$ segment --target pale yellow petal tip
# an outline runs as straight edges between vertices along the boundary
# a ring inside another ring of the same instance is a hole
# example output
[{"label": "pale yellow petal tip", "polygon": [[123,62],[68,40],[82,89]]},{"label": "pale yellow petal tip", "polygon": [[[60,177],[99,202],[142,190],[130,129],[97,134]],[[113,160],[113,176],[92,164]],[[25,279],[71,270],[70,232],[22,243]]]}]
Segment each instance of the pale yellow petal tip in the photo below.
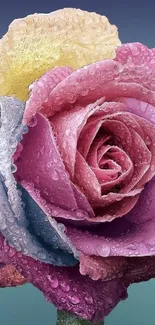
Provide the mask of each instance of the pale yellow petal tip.
[{"label": "pale yellow petal tip", "polygon": [[17,19],[12,22],[6,35],[0,41],[0,95],[14,96],[19,99],[26,100],[28,96],[28,87],[34,80],[39,78],[44,73],[55,66],[61,66],[68,65],[75,69],[99,60],[115,58],[115,48],[121,44],[119,39],[117,27],[111,24],[107,18],[96,13],[91,13],[80,9],[66,8],[47,14],[36,14],[30,15],[22,19]]}]

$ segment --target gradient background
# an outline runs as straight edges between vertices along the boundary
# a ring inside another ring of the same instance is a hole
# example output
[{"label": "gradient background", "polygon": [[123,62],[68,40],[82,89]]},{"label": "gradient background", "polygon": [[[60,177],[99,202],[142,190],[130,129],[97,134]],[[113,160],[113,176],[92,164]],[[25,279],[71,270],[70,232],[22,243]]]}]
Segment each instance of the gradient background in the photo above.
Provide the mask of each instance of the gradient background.
[{"label": "gradient background", "polygon": [[[29,14],[42,12],[47,13],[65,7],[72,7],[84,9],[90,11],[95,11],[108,17],[111,23],[116,24],[119,30],[120,38],[122,42],[131,42],[138,41],[143,43],[149,47],[155,47],[155,3],[151,0],[144,0],[143,5],[141,0],[94,0],[96,1],[88,0],[57,0],[54,2],[47,0],[28,0],[24,2],[17,0],[4,0],[0,9],[0,38],[7,30],[8,26],[13,19],[23,17]],[[30,285],[27,285],[15,288],[0,289],[0,325],[34,325],[56,325],[56,310],[51,304],[46,302],[43,295],[35,288]],[[155,279],[151,281],[131,286],[128,292],[130,297],[125,301],[119,304],[106,320],[106,325],[155,325]]]}]

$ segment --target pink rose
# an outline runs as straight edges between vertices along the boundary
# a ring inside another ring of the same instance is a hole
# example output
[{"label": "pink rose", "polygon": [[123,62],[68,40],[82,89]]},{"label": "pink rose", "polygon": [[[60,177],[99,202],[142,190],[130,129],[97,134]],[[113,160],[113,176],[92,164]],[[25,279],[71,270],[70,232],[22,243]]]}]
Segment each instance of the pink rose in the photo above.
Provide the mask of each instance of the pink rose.
[{"label": "pink rose", "polygon": [[[58,308],[73,312],[83,318],[98,321],[108,314],[120,300],[126,298],[126,289],[130,283],[146,280],[154,276],[155,234],[154,202],[155,188],[155,71],[155,50],[138,43],[124,44],[117,48],[116,59],[99,61],[74,71],[69,67],[61,67],[50,70],[32,84],[29,98],[23,110],[23,124],[29,127],[28,131],[20,142],[14,155],[15,178],[21,191],[21,195],[25,205],[26,216],[29,221],[28,232],[34,236],[45,250],[35,254],[35,248],[25,253],[35,258],[23,256],[18,253],[9,253],[9,247],[5,244],[5,253],[6,265],[9,261],[19,269],[26,279],[41,289],[49,300],[53,302]],[[23,238],[29,235],[23,231]],[[72,266],[77,259],[79,264]],[[50,266],[45,263],[50,263],[58,266]],[[3,245],[3,238],[1,238],[1,248]]]}]

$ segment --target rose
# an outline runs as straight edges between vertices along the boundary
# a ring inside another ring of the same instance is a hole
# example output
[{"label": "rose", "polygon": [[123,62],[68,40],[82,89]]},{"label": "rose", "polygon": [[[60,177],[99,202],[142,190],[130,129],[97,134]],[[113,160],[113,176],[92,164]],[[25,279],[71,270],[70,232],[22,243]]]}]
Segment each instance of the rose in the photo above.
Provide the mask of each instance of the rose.
[{"label": "rose", "polygon": [[[65,67],[50,69],[30,86],[31,92],[26,105],[12,98],[1,97],[1,115],[2,119],[1,136],[3,140],[1,146],[1,160],[0,164],[1,178],[0,196],[2,201],[1,210],[2,214],[0,228],[3,235],[17,249],[10,248],[1,236],[2,263],[12,263],[24,275],[25,279],[40,288],[51,301],[59,308],[73,312],[86,319],[100,320],[111,311],[119,300],[126,296],[126,288],[130,283],[145,280],[154,276],[154,175],[155,171],[153,138],[155,130],[153,109],[154,101],[154,49],[150,50],[140,43],[121,45],[117,50],[115,59],[103,60],[97,54],[99,61],[89,65],[96,57],[74,73],[70,67]],[[19,79],[12,76],[12,80],[4,85],[1,94],[19,94]],[[21,197],[26,206],[21,207],[21,202],[10,168],[12,154],[14,161],[12,167]],[[25,82],[30,81],[31,74],[27,75],[28,68],[21,86],[22,91],[21,100],[26,94]],[[7,81],[7,74],[3,73],[3,78]],[[29,125],[29,130],[20,124]],[[79,265],[73,266],[76,262],[79,258]],[[50,263],[58,266],[50,266],[45,263]],[[60,265],[73,267],[68,268],[60,267]],[[16,253],[20,250],[24,255]]]}]

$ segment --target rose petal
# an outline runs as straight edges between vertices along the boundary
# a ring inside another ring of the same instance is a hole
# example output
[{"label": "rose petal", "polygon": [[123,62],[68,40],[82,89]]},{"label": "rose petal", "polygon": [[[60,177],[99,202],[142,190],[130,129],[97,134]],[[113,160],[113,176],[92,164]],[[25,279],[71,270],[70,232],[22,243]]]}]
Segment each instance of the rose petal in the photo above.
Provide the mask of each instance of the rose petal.
[{"label": "rose petal", "polygon": [[[5,260],[7,259],[11,264],[16,265],[16,269],[23,275],[26,281],[31,283],[44,293],[46,299],[54,304],[58,308],[75,314],[84,319],[91,320],[97,323],[110,313],[110,312],[117,304],[122,299],[127,298],[127,294],[126,287],[120,279],[104,282],[100,281],[92,281],[89,277],[81,275],[78,270],[78,267],[67,268],[50,266],[43,263],[37,262],[33,259],[15,252],[15,255],[11,257],[9,255],[10,248],[5,244]],[[0,238],[0,247],[2,251],[3,240],[2,235]]]},{"label": "rose petal", "polygon": [[0,180],[0,204],[1,208],[0,213],[0,230],[1,232],[5,237],[9,244],[13,247],[18,251],[20,251],[29,256],[31,256],[35,259],[37,259],[45,262],[46,263],[52,263],[57,264],[57,262],[59,266],[59,258],[57,254],[55,255],[52,253],[45,250],[34,235],[31,234],[27,228],[26,218],[25,216],[24,223],[22,219],[22,223],[18,221],[14,213],[8,200],[7,193],[5,188],[2,182]]},{"label": "rose petal", "polygon": [[[105,209],[102,209],[100,216],[97,213],[97,218],[89,220],[93,222],[104,222],[108,219],[110,221],[117,217],[125,214],[130,211],[130,209],[134,206],[137,201],[137,194],[141,192],[141,189],[137,190],[134,190],[124,194],[118,193],[113,193],[111,192],[106,195],[101,195],[101,187],[97,179],[95,174],[92,170],[88,165],[79,152],[77,152],[75,168],[75,181],[84,193],[93,207],[105,207]],[[109,207],[109,205],[113,203],[115,204]],[[124,201],[120,200],[124,199]],[[117,201],[121,201],[121,205],[120,202]]]},{"label": "rose petal", "polygon": [[155,277],[155,258],[154,256],[150,256],[148,257],[144,257],[138,258],[132,257],[134,258],[128,258],[127,261],[127,265],[123,280],[125,284],[137,283],[150,280],[151,279]]},{"label": "rose petal", "polygon": [[116,99],[115,100],[126,105],[128,111],[145,119],[154,124],[155,124],[155,111],[154,113],[155,107],[146,102],[132,98],[125,97],[121,97]]},{"label": "rose petal", "polygon": [[[87,211],[89,215],[89,217],[94,217],[94,212],[86,197],[75,184],[72,184],[73,189],[77,204],[79,208],[80,209],[84,211]],[[78,214],[79,216],[80,212],[80,210]]]},{"label": "rose petal", "polygon": [[[128,43],[117,48],[117,56],[115,60],[105,60],[97,62],[83,68],[79,69],[74,72],[67,78],[56,86],[54,90],[51,93],[48,102],[49,107],[53,107],[50,115],[53,115],[55,111],[60,111],[68,108],[68,99],[71,93],[75,97],[74,104],[86,105],[93,102],[104,96],[106,101],[111,101],[120,96],[130,97],[142,100],[154,105],[155,103],[155,87],[153,70],[154,72],[154,53],[152,49],[150,50],[142,44],[138,43]],[[71,105],[70,109],[72,109]]]},{"label": "rose petal", "polygon": [[[59,223],[49,215],[45,213],[47,209],[49,213],[46,202],[39,197],[37,191],[28,184],[24,183],[24,187],[20,185],[19,187],[22,193],[22,199],[25,205],[25,210],[26,216],[29,222],[28,229],[37,239],[44,248],[53,255],[53,265],[54,263],[54,259],[57,264],[62,265],[75,265],[77,262],[71,253],[73,253],[76,258],[78,258],[78,254],[76,250],[73,246],[70,241],[67,237],[65,233],[65,227],[63,224]],[[37,201],[39,201],[40,205],[37,204]],[[42,208],[42,206],[47,208]]]},{"label": "rose petal", "polygon": [[0,71],[1,95],[12,95],[22,100],[26,100],[28,96],[28,88],[30,84],[41,76],[50,69],[57,66],[70,66],[74,69],[102,59],[115,57],[115,47],[121,43],[118,37],[117,27],[111,24],[107,18],[98,14],[74,8],[65,8],[46,14],[43,13],[30,15],[21,19],[15,19],[10,25],[8,31],[1,40],[0,45],[0,55],[1,59],[0,66]]},{"label": "rose petal", "polygon": [[127,263],[125,258],[123,257],[111,257],[105,258],[97,256],[87,256],[83,254],[80,254],[80,273],[83,275],[89,275],[90,278],[95,281],[101,279],[104,281],[107,281],[118,278],[122,278],[126,269],[126,267]]},{"label": "rose petal", "polygon": [[19,220],[24,220],[23,210],[21,206],[21,200],[17,189],[15,180],[13,174],[16,168],[13,164],[13,160],[12,158],[16,150],[18,143],[21,139],[24,132],[26,131],[21,124],[25,105],[21,102],[13,98],[9,97],[0,97],[0,114],[1,118],[0,139],[0,174],[2,175],[5,185],[7,189],[8,199],[15,216]]},{"label": "rose petal", "polygon": [[3,265],[0,269],[0,288],[11,287],[15,287],[19,285],[22,285],[26,283],[26,281],[23,276],[21,276],[19,272],[17,272],[15,268],[11,265]]},{"label": "rose petal", "polygon": [[9,97],[0,97],[1,119],[0,140],[1,138],[0,147],[1,152],[0,157],[0,199],[1,203],[0,224],[0,230],[11,245],[16,248],[17,251],[22,251],[22,252],[31,256],[34,258],[50,263],[53,261],[53,257],[45,251],[33,236],[29,232],[26,228],[27,224],[26,218],[22,204],[19,191],[18,191],[16,182],[12,174],[12,157],[16,150],[18,142],[22,139],[22,134],[26,131],[21,124],[22,116],[23,116],[24,104],[17,100],[13,98]]},{"label": "rose petal", "polygon": [[98,101],[85,107],[76,107],[72,110],[67,112],[62,112],[57,115],[53,118],[51,120],[55,135],[57,144],[59,149],[66,168],[70,174],[73,179],[74,173],[74,169],[76,153],[77,145],[78,138],[81,130],[84,126],[86,123],[88,118],[97,110],[98,110],[99,105],[103,102],[103,99],[102,99]]},{"label": "rose petal", "polygon": [[50,202],[59,207],[69,209],[78,209],[77,205],[72,188],[59,152],[57,148],[50,124],[46,118],[39,114],[37,116],[37,125],[29,129],[29,133],[25,135],[23,142],[23,150],[20,156],[20,160],[16,162],[17,167],[16,178],[21,181],[32,182],[37,190],[39,189],[41,196]]},{"label": "rose petal", "polygon": [[82,231],[69,227],[68,226],[67,234],[77,249],[83,253],[87,255],[94,255],[106,257],[107,256],[150,256],[155,255],[155,222],[154,213],[155,209],[154,205],[155,181],[154,177],[145,188],[142,192],[139,199],[137,203],[130,213],[125,217],[103,225],[98,228],[95,228],[93,232],[89,230],[89,232]]},{"label": "rose petal", "polygon": [[34,82],[29,88],[31,90],[30,97],[27,101],[26,104],[24,114],[25,118],[24,123],[30,122],[32,117],[41,109],[44,115],[46,116],[46,112],[47,110],[47,113],[49,108],[46,108],[46,103],[50,94],[50,92],[54,89],[56,85],[72,73],[72,69],[69,67],[58,67],[50,70],[42,76],[39,80]]}]

